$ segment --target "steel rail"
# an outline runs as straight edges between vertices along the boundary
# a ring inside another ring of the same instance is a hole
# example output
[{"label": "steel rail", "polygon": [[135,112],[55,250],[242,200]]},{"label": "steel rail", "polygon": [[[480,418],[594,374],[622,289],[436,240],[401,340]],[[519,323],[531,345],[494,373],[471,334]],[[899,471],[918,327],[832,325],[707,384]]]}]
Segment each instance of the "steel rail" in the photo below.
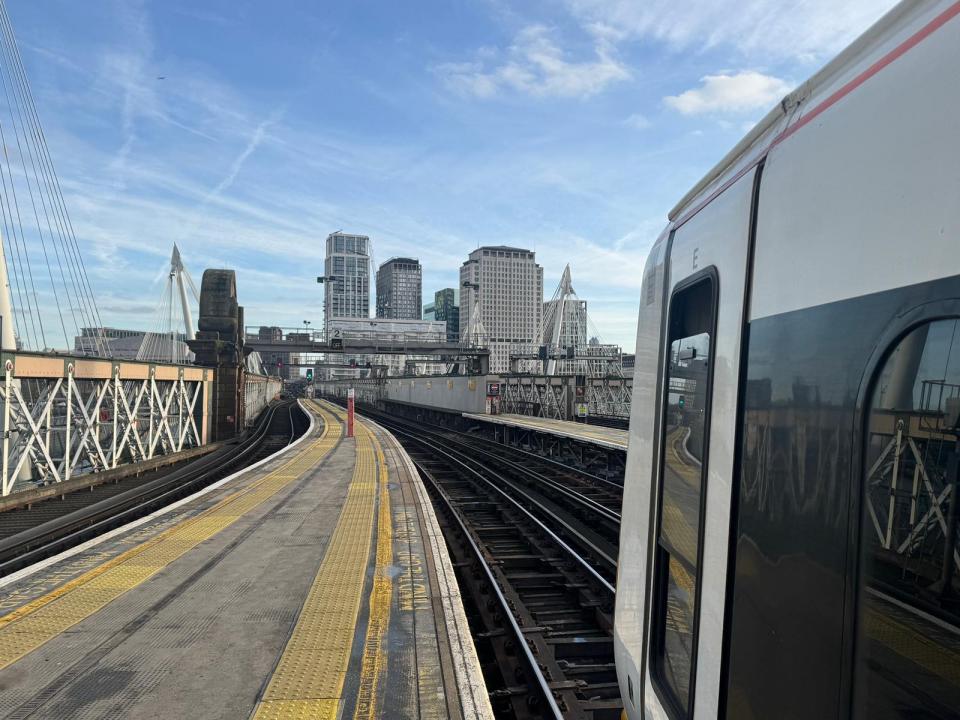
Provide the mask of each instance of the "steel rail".
[{"label": "steel rail", "polygon": [[611,509],[591,498],[571,488],[566,487],[553,478],[546,477],[507,458],[496,454],[472,444],[456,440],[451,440],[454,444],[470,447],[471,452],[479,453],[490,458],[494,458],[499,462],[508,466],[512,469],[542,484],[546,484],[592,512],[602,516],[606,519],[619,525],[621,521],[621,514]]},{"label": "steel rail", "polygon": [[497,579],[485,558],[482,550],[477,544],[464,521],[460,513],[440,485],[432,476],[429,471],[418,462],[414,461],[415,465],[423,478],[432,484],[448,509],[451,516],[459,525],[463,536],[483,571],[502,611],[503,615],[508,621],[515,637],[516,643],[522,650],[527,664],[534,677],[541,694],[554,718],[562,720],[563,714],[558,705],[549,684],[525,638],[523,630],[517,621],[510,604],[501,590]]},{"label": "steel rail", "polygon": [[[617,558],[613,557],[606,551],[576,528],[559,516],[542,502],[528,493],[511,480],[497,473],[498,479],[504,483],[550,518],[567,532],[576,537],[578,541],[590,549],[597,557],[608,565],[612,573],[616,574],[617,564]],[[456,453],[468,462],[478,462],[477,460],[464,453]],[[437,446],[433,444],[430,448],[437,452]],[[417,438],[415,441],[428,444],[421,439]],[[489,479],[483,478],[486,482],[491,483]],[[616,521],[619,528],[619,516]],[[503,488],[497,488],[501,493]]]},{"label": "steel rail", "polygon": [[[279,404],[270,408],[248,436],[196,461],[156,479],[0,540],[0,577],[63,550],[169,503],[191,490],[204,485],[211,475],[244,460],[261,447],[277,413],[283,405]],[[288,415],[292,421],[292,407],[288,407]]]},{"label": "steel rail", "polygon": [[[582,568],[605,590],[612,595],[616,592],[614,586],[608,581],[584,558],[568,543],[521,503],[478,471],[442,448],[406,430],[391,428],[389,423],[380,422],[393,432],[405,436],[427,447],[433,452],[446,458],[468,472],[493,490],[522,513],[569,555],[572,560]],[[560,521],[568,530],[572,529]],[[507,482],[505,478],[500,478]]]},{"label": "steel rail", "polygon": [[[514,650],[494,649],[499,658],[501,651],[513,657],[517,667],[529,668],[526,684],[529,698],[544,697],[546,704],[537,709],[544,717],[585,716],[598,711],[591,705],[606,696],[603,683],[594,688],[590,676],[557,652],[552,641],[565,638],[567,632],[552,633],[550,619],[533,620],[538,626],[527,627],[527,614],[535,618],[543,610],[537,589],[533,591],[534,606],[528,606],[525,591],[531,591],[522,575],[516,582],[510,577],[509,560],[502,561],[495,532],[492,545],[484,539],[486,506],[498,508],[497,512],[543,555],[541,560],[565,576],[571,587],[581,587],[587,598],[567,600],[569,612],[584,613],[584,621],[606,603],[613,603],[614,587],[604,566],[616,572],[616,547],[599,547],[585,533],[590,524],[564,515],[570,508],[553,504],[551,496],[537,491],[550,485],[533,486],[515,472],[517,463],[505,463],[501,457],[480,452],[468,443],[459,443],[442,434],[376,412],[378,422],[408,445],[420,474],[431,489],[438,510],[442,509],[451,517],[448,542],[454,543],[453,536],[463,536],[458,562],[471,563],[471,555],[477,562],[474,578],[482,578],[489,591],[469,582],[475,602],[491,603],[483,613],[494,612],[505,620],[483,625],[492,633],[506,631]],[[577,631],[586,643],[610,630],[598,615],[592,629]],[[510,688],[511,662],[498,658],[497,664],[504,675],[506,697],[516,694]],[[463,482],[472,488],[461,498]]]},{"label": "steel rail", "polygon": [[[503,456],[480,447],[475,436],[428,423],[416,424],[401,418],[395,418],[386,414],[364,410],[365,414],[389,418],[389,422],[413,428],[422,433],[425,427],[436,428],[436,431],[426,431],[437,437],[441,433],[461,436],[462,440],[444,437],[445,441],[469,447],[471,452],[480,453],[507,465],[516,471],[522,473],[538,482],[547,484],[589,510],[620,526],[621,514],[601,504],[589,497],[571,488],[566,487],[554,479],[540,474]],[[622,494],[623,486],[589,473],[576,471],[591,480],[611,485]],[[516,451],[530,456],[539,461],[548,460],[516,448]],[[549,460],[569,472],[569,467],[552,460]]]},{"label": "steel rail", "polygon": [[[546,485],[564,496],[588,512],[597,515],[613,525],[618,535],[621,521],[621,514],[599,503],[591,498],[556,481],[499,455],[485,450],[473,444],[461,442],[454,439],[444,437],[442,441],[468,448],[469,452],[462,452],[464,457],[475,461],[468,453],[479,453],[500,463],[538,483]],[[616,559],[611,557],[578,531],[558,517],[541,503],[501,476],[501,479],[512,487],[575,535],[611,564],[613,571],[616,572]],[[403,420],[390,417],[388,421],[395,427],[406,427],[421,435],[427,433],[439,439],[440,432],[424,431],[423,427]],[[379,413],[371,413],[382,418],[386,415]],[[621,491],[623,486],[617,486]]]},{"label": "steel rail", "polygon": [[[552,458],[545,457],[521,448],[510,446],[505,446],[512,452],[524,455],[538,462],[557,466],[561,470],[569,471],[570,467],[559,461]],[[481,438],[473,434],[449,428],[433,423],[421,423],[417,426],[433,428],[438,432],[443,432],[462,437],[464,440],[476,443]],[[608,485],[622,492],[624,485],[584,470],[575,471],[583,477],[602,485]],[[501,444],[494,444],[494,447],[501,447]],[[365,414],[371,411],[364,409]]]}]

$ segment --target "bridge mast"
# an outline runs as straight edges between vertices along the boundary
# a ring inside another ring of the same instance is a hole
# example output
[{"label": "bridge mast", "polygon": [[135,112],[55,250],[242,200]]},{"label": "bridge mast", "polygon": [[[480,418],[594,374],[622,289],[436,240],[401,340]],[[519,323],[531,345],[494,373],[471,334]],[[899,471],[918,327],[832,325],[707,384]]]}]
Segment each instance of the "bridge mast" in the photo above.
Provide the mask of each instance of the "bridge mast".
[{"label": "bridge mast", "polygon": [[[568,299],[575,295],[573,288],[569,263],[564,269],[556,296],[560,301],[553,304],[554,313],[552,333],[547,344],[549,350],[556,350],[560,344],[561,330],[565,317],[565,308]],[[556,371],[557,359],[551,355],[547,361],[546,375],[554,375]]]},{"label": "bridge mast", "polygon": [[187,289],[184,279],[185,273],[189,281],[189,276],[186,271],[181,259],[178,247],[174,243],[171,261],[171,278],[175,278],[181,304],[184,327],[186,340],[195,340],[195,335],[191,311],[187,293]]},{"label": "bridge mast", "polygon": [[2,238],[0,238],[0,349],[7,351],[16,351],[16,344],[15,325],[12,304],[8,271],[6,259]]}]

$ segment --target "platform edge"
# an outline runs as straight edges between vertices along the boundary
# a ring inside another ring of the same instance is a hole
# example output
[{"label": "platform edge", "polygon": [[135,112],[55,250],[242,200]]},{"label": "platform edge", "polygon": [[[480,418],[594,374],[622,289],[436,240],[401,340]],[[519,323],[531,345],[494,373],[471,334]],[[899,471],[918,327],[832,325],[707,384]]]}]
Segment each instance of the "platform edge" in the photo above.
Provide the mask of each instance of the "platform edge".
[{"label": "platform edge", "polygon": [[[378,428],[391,439],[407,467],[415,489],[418,508],[426,522],[426,542],[434,562],[439,594],[442,603],[444,620],[450,645],[462,713],[465,720],[493,720],[494,717],[481,667],[472,638],[461,595],[446,544],[431,502],[416,466],[401,444],[390,431],[377,423]],[[369,418],[364,418],[364,422],[370,422]]]},{"label": "platform edge", "polygon": [[312,434],[316,426],[315,417],[304,404],[302,400],[298,400],[298,404],[308,416],[310,424],[306,431],[295,441],[251,465],[213,483],[192,494],[139,519],[130,522],[53,556],[23,568],[0,579],[0,588],[20,580],[98,545],[177,509],[184,505],[216,490],[246,473],[257,469],[267,463],[278,458],[280,454],[297,446]]}]

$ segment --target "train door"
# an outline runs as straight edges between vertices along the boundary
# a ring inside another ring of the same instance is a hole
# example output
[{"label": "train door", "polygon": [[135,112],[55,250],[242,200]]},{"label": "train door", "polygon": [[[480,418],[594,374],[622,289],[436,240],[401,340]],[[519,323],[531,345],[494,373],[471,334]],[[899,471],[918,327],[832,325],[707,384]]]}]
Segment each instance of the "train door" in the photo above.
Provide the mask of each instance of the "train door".
[{"label": "train door", "polygon": [[656,513],[650,536],[651,562],[647,582],[644,702],[651,718],[717,718],[732,497],[740,357],[744,326],[752,206],[759,169],[751,169],[704,207],[678,222],[669,248],[659,398],[659,457],[654,489]]}]

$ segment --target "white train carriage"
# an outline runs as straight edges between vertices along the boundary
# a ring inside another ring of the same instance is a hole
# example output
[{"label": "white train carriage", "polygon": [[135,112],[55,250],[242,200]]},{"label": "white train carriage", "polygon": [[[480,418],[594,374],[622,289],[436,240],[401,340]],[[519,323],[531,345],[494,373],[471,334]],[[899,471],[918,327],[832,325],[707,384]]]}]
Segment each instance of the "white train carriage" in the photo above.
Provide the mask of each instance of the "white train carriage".
[{"label": "white train carriage", "polygon": [[960,557],[957,553],[960,360],[960,2],[903,2],[774,110],[678,204],[647,260],[642,287],[617,591],[615,643],[619,678],[627,715],[632,718],[844,718],[899,719],[960,717]]}]

